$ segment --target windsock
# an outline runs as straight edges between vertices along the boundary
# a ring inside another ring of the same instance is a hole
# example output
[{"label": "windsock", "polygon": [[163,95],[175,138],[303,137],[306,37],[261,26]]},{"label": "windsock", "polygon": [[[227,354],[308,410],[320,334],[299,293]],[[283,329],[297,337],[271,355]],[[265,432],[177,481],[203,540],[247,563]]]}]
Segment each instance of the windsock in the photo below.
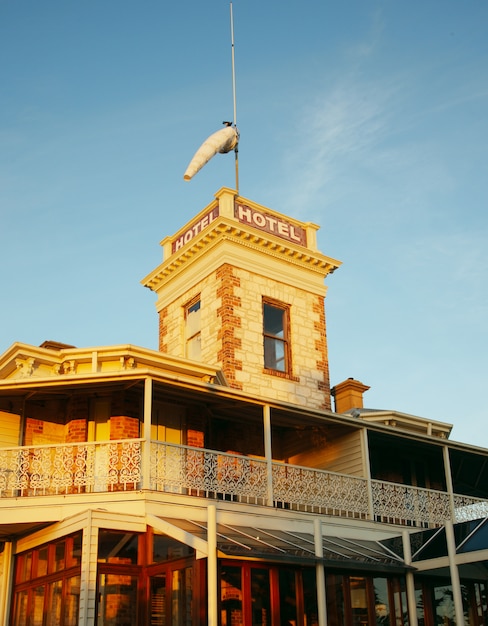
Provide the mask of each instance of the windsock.
[{"label": "windsock", "polygon": [[239,134],[238,129],[229,125],[224,128],[216,132],[207,138],[195,154],[188,166],[184,174],[184,180],[189,181],[217,152],[222,153],[227,153],[234,149],[237,145],[239,140]]}]

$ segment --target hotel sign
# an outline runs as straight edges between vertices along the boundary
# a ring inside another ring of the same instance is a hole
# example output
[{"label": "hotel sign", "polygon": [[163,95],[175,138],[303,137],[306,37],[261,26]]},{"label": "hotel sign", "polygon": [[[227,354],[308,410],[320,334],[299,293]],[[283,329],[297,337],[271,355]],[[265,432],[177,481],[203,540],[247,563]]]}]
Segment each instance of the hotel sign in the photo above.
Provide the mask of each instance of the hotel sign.
[{"label": "hotel sign", "polygon": [[[307,246],[307,238],[305,229],[288,221],[265,212],[256,210],[246,205],[236,203],[234,207],[234,218],[239,222],[243,224],[249,225],[262,231],[272,234],[290,242],[304,246]],[[218,206],[204,214],[200,219],[189,224],[184,232],[175,238],[172,243],[172,254],[178,251],[200,233],[221,214]]]},{"label": "hotel sign", "polygon": [[248,206],[240,204],[236,204],[234,210],[234,215],[239,222],[250,225],[263,231],[277,236],[288,241],[305,246],[307,245],[306,230],[287,221],[264,212],[258,211]]},{"label": "hotel sign", "polygon": [[196,222],[190,225],[185,232],[172,242],[172,253],[174,253],[183,247],[187,243],[197,235],[208,225],[218,217],[219,213],[219,208],[217,207],[207,213]]}]

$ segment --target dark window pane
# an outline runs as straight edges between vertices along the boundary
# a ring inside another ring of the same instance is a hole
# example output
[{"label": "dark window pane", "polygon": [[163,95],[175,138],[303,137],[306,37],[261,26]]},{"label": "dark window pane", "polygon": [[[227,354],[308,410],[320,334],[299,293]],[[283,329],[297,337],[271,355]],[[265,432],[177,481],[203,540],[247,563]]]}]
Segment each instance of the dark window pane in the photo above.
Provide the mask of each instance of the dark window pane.
[{"label": "dark window pane", "polygon": [[137,564],[138,560],[138,536],[133,533],[128,533],[104,530],[99,530],[98,555],[98,562],[128,564]]},{"label": "dark window pane", "polygon": [[284,319],[285,313],[284,309],[272,306],[268,304],[264,304],[264,328],[265,334],[272,335],[275,337],[283,339],[284,337]]},{"label": "dark window pane", "polygon": [[225,566],[222,571],[221,576],[221,622],[222,626],[230,626],[243,623],[242,584],[241,567],[233,566]]},{"label": "dark window pane", "polygon": [[150,601],[150,626],[166,626],[166,573],[161,574],[161,575],[151,578],[150,583],[151,596]]},{"label": "dark window pane", "polygon": [[266,569],[251,568],[251,593],[252,615],[252,626],[268,626],[271,624],[270,601],[270,592],[269,571]]}]

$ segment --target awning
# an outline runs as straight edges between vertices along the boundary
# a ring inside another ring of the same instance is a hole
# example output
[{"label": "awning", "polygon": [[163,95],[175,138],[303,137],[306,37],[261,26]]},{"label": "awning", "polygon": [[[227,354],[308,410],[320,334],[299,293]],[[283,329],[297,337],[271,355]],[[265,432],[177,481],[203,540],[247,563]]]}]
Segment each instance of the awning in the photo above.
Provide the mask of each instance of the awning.
[{"label": "awning", "polygon": [[[315,554],[313,533],[294,532],[277,529],[266,529],[250,526],[241,526],[217,523],[217,546],[219,558],[248,559],[272,562],[295,563],[309,565],[320,562],[329,567],[339,568],[370,569],[392,572],[402,572],[413,569],[405,564],[402,558],[384,545],[380,541],[323,536],[323,558],[318,558]],[[147,523],[163,533],[194,548],[197,552],[197,559],[208,556],[207,529],[206,523],[188,520],[164,518],[148,515]]]}]

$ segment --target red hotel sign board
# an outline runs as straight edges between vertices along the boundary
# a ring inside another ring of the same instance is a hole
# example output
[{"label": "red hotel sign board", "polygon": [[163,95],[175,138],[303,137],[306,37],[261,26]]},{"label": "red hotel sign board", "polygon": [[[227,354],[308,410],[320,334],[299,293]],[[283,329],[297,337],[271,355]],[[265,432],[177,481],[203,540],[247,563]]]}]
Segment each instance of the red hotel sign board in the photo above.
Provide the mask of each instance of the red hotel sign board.
[{"label": "red hotel sign board", "polygon": [[[307,245],[306,230],[287,221],[264,212],[258,211],[248,206],[240,204],[236,204],[234,208],[234,216],[241,223],[249,225],[260,230],[277,236],[288,241],[305,246]],[[172,253],[175,253],[196,236],[207,226],[219,216],[219,207],[217,206],[191,225],[176,239],[172,243]]]},{"label": "red hotel sign board", "polygon": [[254,209],[248,206],[240,204],[235,204],[234,215],[239,222],[250,225],[258,229],[277,236],[288,241],[305,246],[307,245],[306,233],[305,229],[274,216]]},{"label": "red hotel sign board", "polygon": [[217,218],[219,214],[219,208],[217,207],[204,215],[201,219],[194,223],[180,236],[172,243],[172,253],[174,253],[181,248],[198,234],[209,224]]}]

